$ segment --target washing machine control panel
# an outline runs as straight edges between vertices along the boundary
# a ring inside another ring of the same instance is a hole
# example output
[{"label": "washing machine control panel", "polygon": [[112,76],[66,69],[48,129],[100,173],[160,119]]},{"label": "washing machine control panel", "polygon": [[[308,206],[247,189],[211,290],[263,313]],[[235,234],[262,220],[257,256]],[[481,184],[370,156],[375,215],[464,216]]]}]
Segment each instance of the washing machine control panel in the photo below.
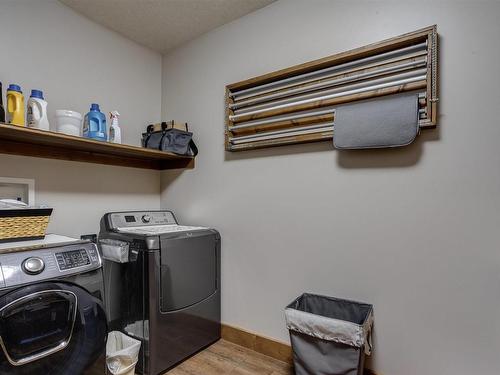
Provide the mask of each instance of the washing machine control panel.
[{"label": "washing machine control panel", "polygon": [[0,279],[0,289],[20,285],[79,274],[101,268],[102,262],[95,244],[88,242],[80,242],[73,244],[8,253],[0,254],[0,275],[3,275],[3,280]]},{"label": "washing machine control panel", "polygon": [[85,266],[90,264],[90,257],[85,249],[78,249],[74,250],[56,253],[55,254],[58,266],[61,271],[73,268]]},{"label": "washing machine control panel", "polygon": [[123,228],[130,227],[149,226],[164,225],[177,224],[175,217],[171,211],[135,211],[131,212],[120,212],[108,214],[108,223],[111,229]]}]

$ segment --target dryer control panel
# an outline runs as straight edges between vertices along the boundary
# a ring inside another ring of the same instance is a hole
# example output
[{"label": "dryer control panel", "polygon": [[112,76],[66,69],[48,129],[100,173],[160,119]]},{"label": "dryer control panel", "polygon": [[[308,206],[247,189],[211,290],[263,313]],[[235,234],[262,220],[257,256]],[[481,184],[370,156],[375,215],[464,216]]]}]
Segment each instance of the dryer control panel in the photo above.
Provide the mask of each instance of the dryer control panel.
[{"label": "dryer control panel", "polygon": [[107,223],[110,230],[115,230],[119,228],[164,225],[168,225],[177,224],[177,221],[174,215],[171,211],[134,211],[132,212],[121,212],[111,213],[106,215],[108,223]]},{"label": "dryer control panel", "polygon": [[95,244],[88,242],[82,242],[66,245],[0,254],[0,275],[3,275],[3,283],[0,279],[0,289],[3,287],[9,287],[52,279],[70,275],[79,274],[101,268],[102,262]]}]

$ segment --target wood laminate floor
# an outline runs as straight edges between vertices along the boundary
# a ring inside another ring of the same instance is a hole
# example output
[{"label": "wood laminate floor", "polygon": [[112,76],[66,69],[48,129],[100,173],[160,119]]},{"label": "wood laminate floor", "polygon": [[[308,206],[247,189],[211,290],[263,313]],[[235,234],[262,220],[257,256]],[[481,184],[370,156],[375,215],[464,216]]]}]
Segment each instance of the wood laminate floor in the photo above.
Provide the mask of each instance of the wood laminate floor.
[{"label": "wood laminate floor", "polygon": [[220,340],[214,344],[185,361],[173,369],[163,375],[270,375],[292,375],[293,373],[290,365],[286,363],[242,347],[224,340]]}]

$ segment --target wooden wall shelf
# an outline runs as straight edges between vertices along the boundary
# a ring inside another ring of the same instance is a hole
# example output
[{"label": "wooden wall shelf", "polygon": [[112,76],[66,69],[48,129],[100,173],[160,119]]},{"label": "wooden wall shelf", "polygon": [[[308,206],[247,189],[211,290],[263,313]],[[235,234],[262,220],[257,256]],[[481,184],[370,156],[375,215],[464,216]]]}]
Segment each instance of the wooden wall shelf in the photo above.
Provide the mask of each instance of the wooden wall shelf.
[{"label": "wooden wall shelf", "polygon": [[0,153],[25,156],[74,161],[157,170],[176,169],[194,169],[194,157],[176,155],[176,154],[127,145],[120,145],[52,132],[11,125],[0,123]]}]

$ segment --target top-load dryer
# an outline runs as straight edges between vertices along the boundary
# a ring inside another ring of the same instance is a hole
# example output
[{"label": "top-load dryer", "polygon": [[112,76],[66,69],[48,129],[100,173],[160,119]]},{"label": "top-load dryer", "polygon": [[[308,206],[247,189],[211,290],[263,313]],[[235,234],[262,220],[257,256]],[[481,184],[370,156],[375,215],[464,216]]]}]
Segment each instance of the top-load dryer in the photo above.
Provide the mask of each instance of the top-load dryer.
[{"label": "top-load dryer", "polygon": [[215,229],[179,225],[171,211],[108,212],[102,219],[99,241],[104,260],[104,271],[108,321],[111,329],[120,331],[141,340],[142,344],[136,371],[143,374],[160,374],[220,338],[220,235]]}]

